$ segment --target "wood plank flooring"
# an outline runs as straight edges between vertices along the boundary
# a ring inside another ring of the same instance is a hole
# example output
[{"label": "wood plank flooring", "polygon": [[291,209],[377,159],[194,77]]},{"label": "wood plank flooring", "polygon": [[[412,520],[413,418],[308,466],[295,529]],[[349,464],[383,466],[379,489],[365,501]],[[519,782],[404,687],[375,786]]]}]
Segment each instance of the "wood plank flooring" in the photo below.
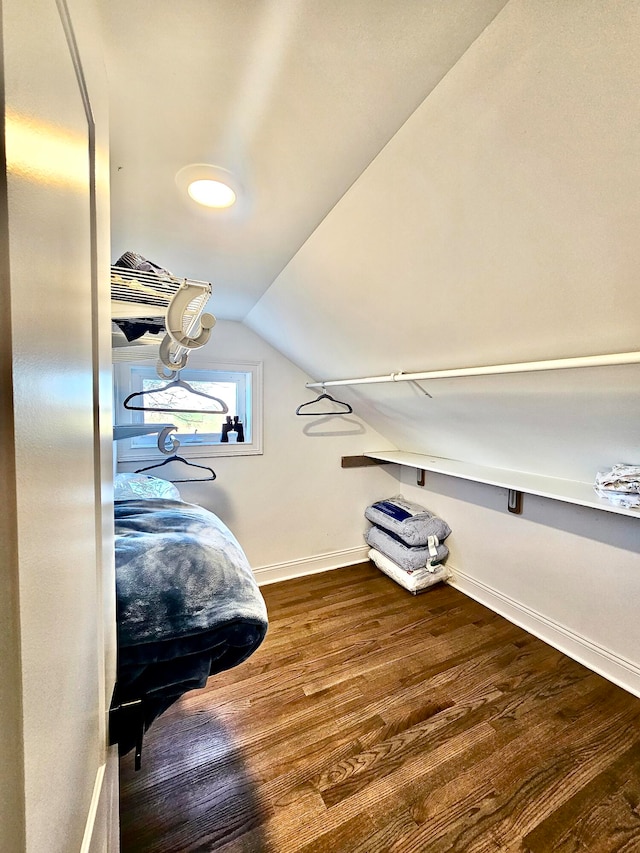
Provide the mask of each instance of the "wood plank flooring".
[{"label": "wood plank flooring", "polygon": [[273,853],[463,853],[633,853],[640,850],[640,701],[444,584],[414,598],[368,564],[263,587],[270,616],[270,630],[261,648],[245,664],[209,680],[207,688],[188,694],[153,725],[145,740],[142,771],[135,773],[131,754],[121,760],[122,853],[201,853],[205,851]]}]

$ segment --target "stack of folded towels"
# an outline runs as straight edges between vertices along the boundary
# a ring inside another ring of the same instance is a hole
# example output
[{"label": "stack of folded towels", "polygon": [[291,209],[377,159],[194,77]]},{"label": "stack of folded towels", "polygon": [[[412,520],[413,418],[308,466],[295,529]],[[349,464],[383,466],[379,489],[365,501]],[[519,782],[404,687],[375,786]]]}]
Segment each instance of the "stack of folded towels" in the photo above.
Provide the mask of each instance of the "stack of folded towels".
[{"label": "stack of folded towels", "polygon": [[424,507],[408,501],[400,495],[369,505],[365,511],[365,517],[374,525],[364,534],[370,549],[368,557],[378,568],[406,589],[415,594],[446,578],[449,574],[443,564],[448,554],[448,548],[443,543],[451,531],[447,523]]},{"label": "stack of folded towels", "polygon": [[624,507],[640,507],[640,466],[617,463],[610,470],[598,472],[595,479],[595,490],[598,495],[607,499],[613,504]]}]

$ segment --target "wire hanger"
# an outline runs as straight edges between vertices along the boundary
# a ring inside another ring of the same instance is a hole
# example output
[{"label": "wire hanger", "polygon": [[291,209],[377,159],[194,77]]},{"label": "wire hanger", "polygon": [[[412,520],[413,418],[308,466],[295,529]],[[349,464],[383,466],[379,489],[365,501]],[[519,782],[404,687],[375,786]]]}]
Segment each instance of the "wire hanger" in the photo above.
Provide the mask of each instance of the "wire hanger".
[{"label": "wire hanger", "polygon": [[149,471],[153,469],[160,468],[172,462],[180,462],[188,466],[205,470],[209,472],[211,476],[169,480],[169,482],[176,483],[199,482],[212,481],[216,479],[216,474],[210,467],[194,463],[178,455],[174,454],[160,463],[137,470],[135,473],[141,473]]},{"label": "wire hanger", "polygon": [[[229,410],[225,402],[219,398],[194,389],[188,382],[179,378],[179,376],[163,387],[156,389],[151,389],[144,391],[135,392],[127,396],[123,403],[124,409],[139,411],[178,412],[186,413],[195,412],[206,414],[227,414]],[[180,387],[197,396],[203,397],[216,403],[221,407],[217,409],[192,409],[156,406],[144,406],[128,405],[132,399],[152,394],[158,394],[176,387]]]},{"label": "wire hanger", "polygon": [[[212,475],[208,477],[202,477],[170,480],[169,482],[176,483],[198,482],[211,481],[216,480],[216,475],[212,468],[191,462],[183,457],[174,453],[170,457],[159,463],[138,470],[134,473],[141,473],[158,468],[162,467],[172,462],[180,462],[188,466],[208,471]],[[180,442],[173,436],[169,436],[169,433],[178,429],[174,426],[169,426],[162,429],[158,437],[158,448],[163,454],[168,454],[175,450],[180,446]],[[167,445],[168,440],[171,444]]]},{"label": "wire hanger", "polygon": [[[295,414],[301,416],[314,416],[351,414],[353,411],[352,407],[347,403],[338,400],[326,393],[324,385],[322,388],[322,392],[315,400],[304,403],[297,407]],[[306,412],[300,411],[305,407],[313,405],[322,400],[327,400],[344,407],[344,410],[340,411],[322,411]]]}]

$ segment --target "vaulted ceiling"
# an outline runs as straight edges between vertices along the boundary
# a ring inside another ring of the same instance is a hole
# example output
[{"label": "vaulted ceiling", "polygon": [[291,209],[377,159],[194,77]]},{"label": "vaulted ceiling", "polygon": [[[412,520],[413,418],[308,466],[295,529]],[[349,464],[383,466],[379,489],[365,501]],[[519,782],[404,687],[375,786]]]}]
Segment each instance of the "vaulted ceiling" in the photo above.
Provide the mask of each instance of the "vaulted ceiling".
[{"label": "vaulted ceiling", "polygon": [[[637,1],[558,3],[539,0],[184,0],[102,0],[111,102],[112,212],[113,256],[131,248],[178,274],[212,281],[211,309],[219,318],[241,321],[317,380],[628,352],[638,350],[640,174],[638,113],[640,13]],[[400,448],[591,482],[596,468],[637,457],[638,365],[621,367],[431,382],[428,396],[407,382],[344,389],[359,415]],[[176,184],[177,172],[195,162],[228,168],[244,187],[238,205],[223,213],[197,207]]]},{"label": "vaulted ceiling", "polygon": [[[113,259],[126,250],[135,250],[176,274],[213,282],[213,311],[221,318],[242,319],[353,183],[504,6],[504,0],[262,0],[100,0],[110,92],[112,235]],[[219,212],[197,206],[176,183],[176,174],[184,167],[201,162],[229,169],[243,188],[237,206]]]}]

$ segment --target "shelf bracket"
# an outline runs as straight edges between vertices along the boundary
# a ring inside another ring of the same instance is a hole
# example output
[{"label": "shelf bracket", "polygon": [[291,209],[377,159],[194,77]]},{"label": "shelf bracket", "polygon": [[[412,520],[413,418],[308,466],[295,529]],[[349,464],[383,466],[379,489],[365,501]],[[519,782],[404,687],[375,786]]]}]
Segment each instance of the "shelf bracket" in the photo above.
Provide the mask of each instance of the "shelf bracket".
[{"label": "shelf bracket", "polygon": [[371,466],[389,464],[393,464],[383,460],[379,460],[363,455],[350,455],[341,457],[341,467],[344,468],[367,467]]},{"label": "shelf bracket", "polygon": [[508,489],[508,496],[507,507],[508,511],[514,514],[521,514],[522,510],[522,492],[514,489]]},{"label": "shelf bracket", "polygon": [[417,485],[423,487],[425,486],[426,480],[426,471],[423,469],[417,469]]},{"label": "shelf bracket", "polygon": [[190,326],[196,326],[196,329],[189,327],[185,332],[185,316],[193,300],[202,293],[200,288],[185,282],[174,296],[167,309],[165,323],[167,333],[174,342],[180,346],[189,349],[200,348],[208,342],[212,329],[216,322],[216,318],[211,314],[206,313],[194,319]]}]

